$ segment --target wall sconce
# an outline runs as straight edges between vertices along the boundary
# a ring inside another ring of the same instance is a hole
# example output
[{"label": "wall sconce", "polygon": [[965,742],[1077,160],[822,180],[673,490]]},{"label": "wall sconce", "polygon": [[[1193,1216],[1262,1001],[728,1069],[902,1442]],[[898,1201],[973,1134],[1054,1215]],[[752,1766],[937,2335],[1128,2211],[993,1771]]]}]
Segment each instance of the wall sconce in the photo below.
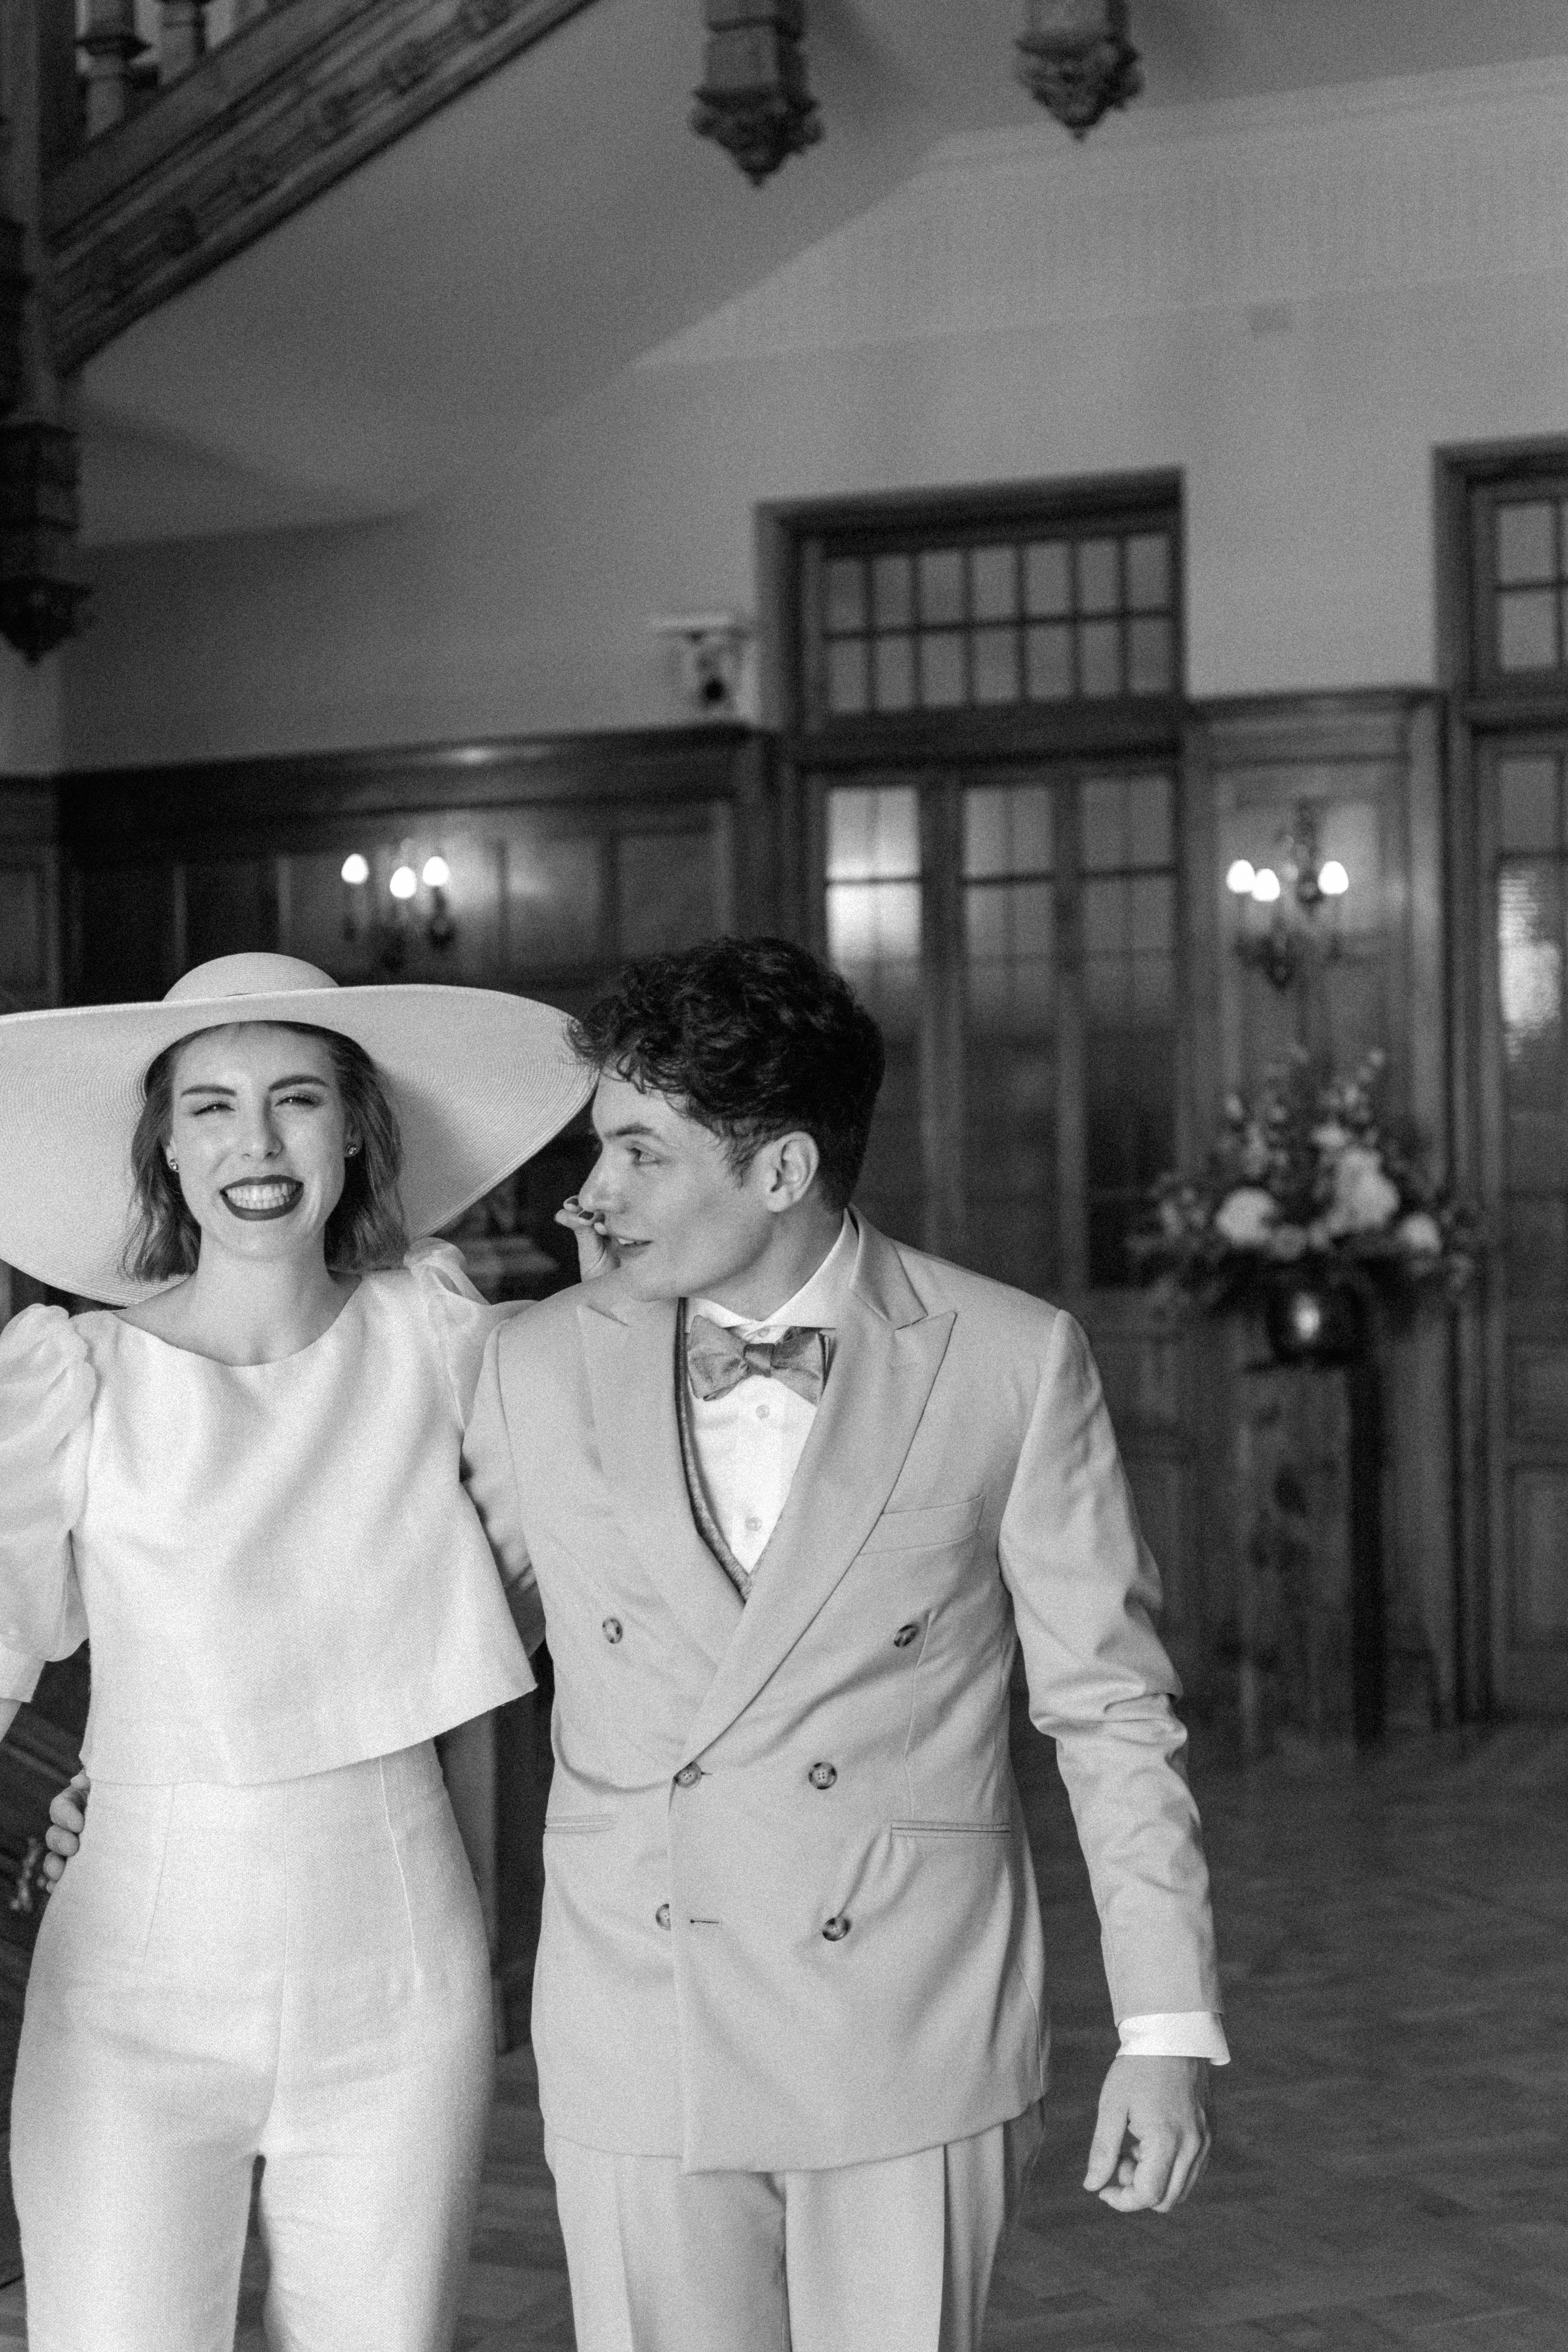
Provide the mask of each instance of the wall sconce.
[{"label": "wall sconce", "polygon": [[1315,808],[1308,802],[1297,805],[1292,827],[1278,835],[1279,865],[1256,867],[1244,857],[1232,862],[1225,881],[1237,905],[1238,927],[1233,950],[1245,966],[1258,971],[1281,992],[1292,986],[1310,963],[1332,961],[1340,954],[1339,904],[1351,886],[1348,872],[1339,860],[1320,860]]},{"label": "wall sconce", "polygon": [[369,941],[376,968],[388,975],[402,969],[406,962],[421,891],[427,894],[422,927],[426,940],[439,951],[449,948],[458,934],[447,896],[451,878],[450,865],[440,852],[432,853],[419,866],[412,845],[405,841],[386,884],[392,909],[379,910],[374,900],[371,861],[356,850],[345,857],[340,872],[343,889],[343,937],[353,946]]},{"label": "wall sconce", "polygon": [[1017,39],[1019,78],[1036,99],[1079,141],[1111,108],[1123,109],[1143,88],[1138,52],[1131,43],[1128,0],[1027,0],[1027,29]]},{"label": "wall sconce", "polygon": [[693,710],[709,717],[731,717],[736,713],[744,671],[746,648],[754,633],[751,622],[735,612],[720,612],[651,618],[648,626],[653,633],[678,642],[681,697]]},{"label": "wall sconce", "polygon": [[703,82],[695,93],[690,122],[696,134],[713,139],[725,148],[754,186],[760,186],[790,155],[801,153],[823,136],[817,104],[807,85],[804,41],[806,28],[805,0],[704,0],[707,34]]}]

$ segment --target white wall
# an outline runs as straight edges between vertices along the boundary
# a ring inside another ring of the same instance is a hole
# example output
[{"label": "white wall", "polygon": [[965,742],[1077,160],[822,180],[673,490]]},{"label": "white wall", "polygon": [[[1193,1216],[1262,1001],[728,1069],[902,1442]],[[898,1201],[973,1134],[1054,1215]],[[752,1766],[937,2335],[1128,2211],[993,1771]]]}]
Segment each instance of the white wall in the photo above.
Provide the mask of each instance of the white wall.
[{"label": "white wall", "polygon": [[759,499],[1179,466],[1186,478],[1190,688],[1198,696],[1430,681],[1435,671],[1430,454],[1435,444],[1568,433],[1568,63],[1423,78],[1207,109],[1152,110],[1103,125],[1085,146],[1015,131],[945,146],[896,194],[516,446],[510,461],[414,517],[389,523],[99,551],[96,625],[65,661],[64,756],[82,765],[661,722],[681,717],[668,656],[646,628],[652,613],[755,604],[750,518]]}]

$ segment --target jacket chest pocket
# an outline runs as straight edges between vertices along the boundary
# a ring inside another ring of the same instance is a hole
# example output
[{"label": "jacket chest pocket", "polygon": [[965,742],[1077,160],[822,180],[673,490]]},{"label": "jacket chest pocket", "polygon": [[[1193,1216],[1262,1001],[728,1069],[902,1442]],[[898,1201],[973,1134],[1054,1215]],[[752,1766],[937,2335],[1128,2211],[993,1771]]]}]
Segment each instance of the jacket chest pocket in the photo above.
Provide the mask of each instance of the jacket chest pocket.
[{"label": "jacket chest pocket", "polygon": [[910,1508],[890,1507],[884,1511],[861,1547],[861,1554],[907,1553],[951,1549],[971,1541],[981,1524],[984,1497],[981,1493],[955,1501]]}]

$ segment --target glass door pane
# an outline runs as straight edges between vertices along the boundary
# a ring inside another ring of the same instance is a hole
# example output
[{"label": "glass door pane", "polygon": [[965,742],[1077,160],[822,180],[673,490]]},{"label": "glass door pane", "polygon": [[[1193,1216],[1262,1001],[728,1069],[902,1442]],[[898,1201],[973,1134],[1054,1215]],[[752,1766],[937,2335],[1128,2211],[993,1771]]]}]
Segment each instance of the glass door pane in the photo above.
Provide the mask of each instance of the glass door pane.
[{"label": "glass door pane", "polygon": [[[1483,866],[1490,971],[1482,995],[1489,1015],[1483,1042],[1490,1099],[1485,1125],[1489,1212],[1501,1263],[1489,1286],[1490,1380],[1498,1411],[1489,1417],[1497,1691],[1504,1705],[1560,1705],[1568,1624],[1568,737],[1556,733],[1498,744],[1482,761],[1483,818],[1490,846]],[[1517,548],[1510,560],[1520,569],[1526,556]]]},{"label": "glass door pane", "polygon": [[872,1223],[894,1236],[918,1244],[922,1239],[924,1190],[921,1128],[921,1021],[923,921],[919,791],[913,784],[875,779],[830,785],[826,792],[826,910],[828,959],[845,974],[883,1028],[888,1067],[857,1199]]},{"label": "glass door pane", "polygon": [[966,1029],[966,1259],[975,1269],[1043,1295],[1059,1281],[1057,1203],[1058,970],[1056,789],[1049,782],[1033,778],[969,785],[963,799],[963,947]]}]

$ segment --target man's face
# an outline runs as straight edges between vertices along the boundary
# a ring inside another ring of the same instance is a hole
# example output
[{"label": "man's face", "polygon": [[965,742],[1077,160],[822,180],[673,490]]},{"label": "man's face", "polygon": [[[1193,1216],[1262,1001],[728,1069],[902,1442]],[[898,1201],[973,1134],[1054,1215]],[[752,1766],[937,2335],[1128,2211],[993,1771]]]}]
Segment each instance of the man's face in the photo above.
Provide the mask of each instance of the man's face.
[{"label": "man's face", "polygon": [[712,1294],[742,1276],[765,1253],[776,1234],[777,1217],[765,1203],[770,1182],[763,1152],[738,1177],[730,1167],[722,1140],[660,1094],[640,1090],[627,1080],[606,1073],[598,1083],[592,1117],[600,1145],[600,1157],[578,1197],[583,1208],[601,1222],[620,1259],[619,1283],[633,1297],[647,1300]]}]

